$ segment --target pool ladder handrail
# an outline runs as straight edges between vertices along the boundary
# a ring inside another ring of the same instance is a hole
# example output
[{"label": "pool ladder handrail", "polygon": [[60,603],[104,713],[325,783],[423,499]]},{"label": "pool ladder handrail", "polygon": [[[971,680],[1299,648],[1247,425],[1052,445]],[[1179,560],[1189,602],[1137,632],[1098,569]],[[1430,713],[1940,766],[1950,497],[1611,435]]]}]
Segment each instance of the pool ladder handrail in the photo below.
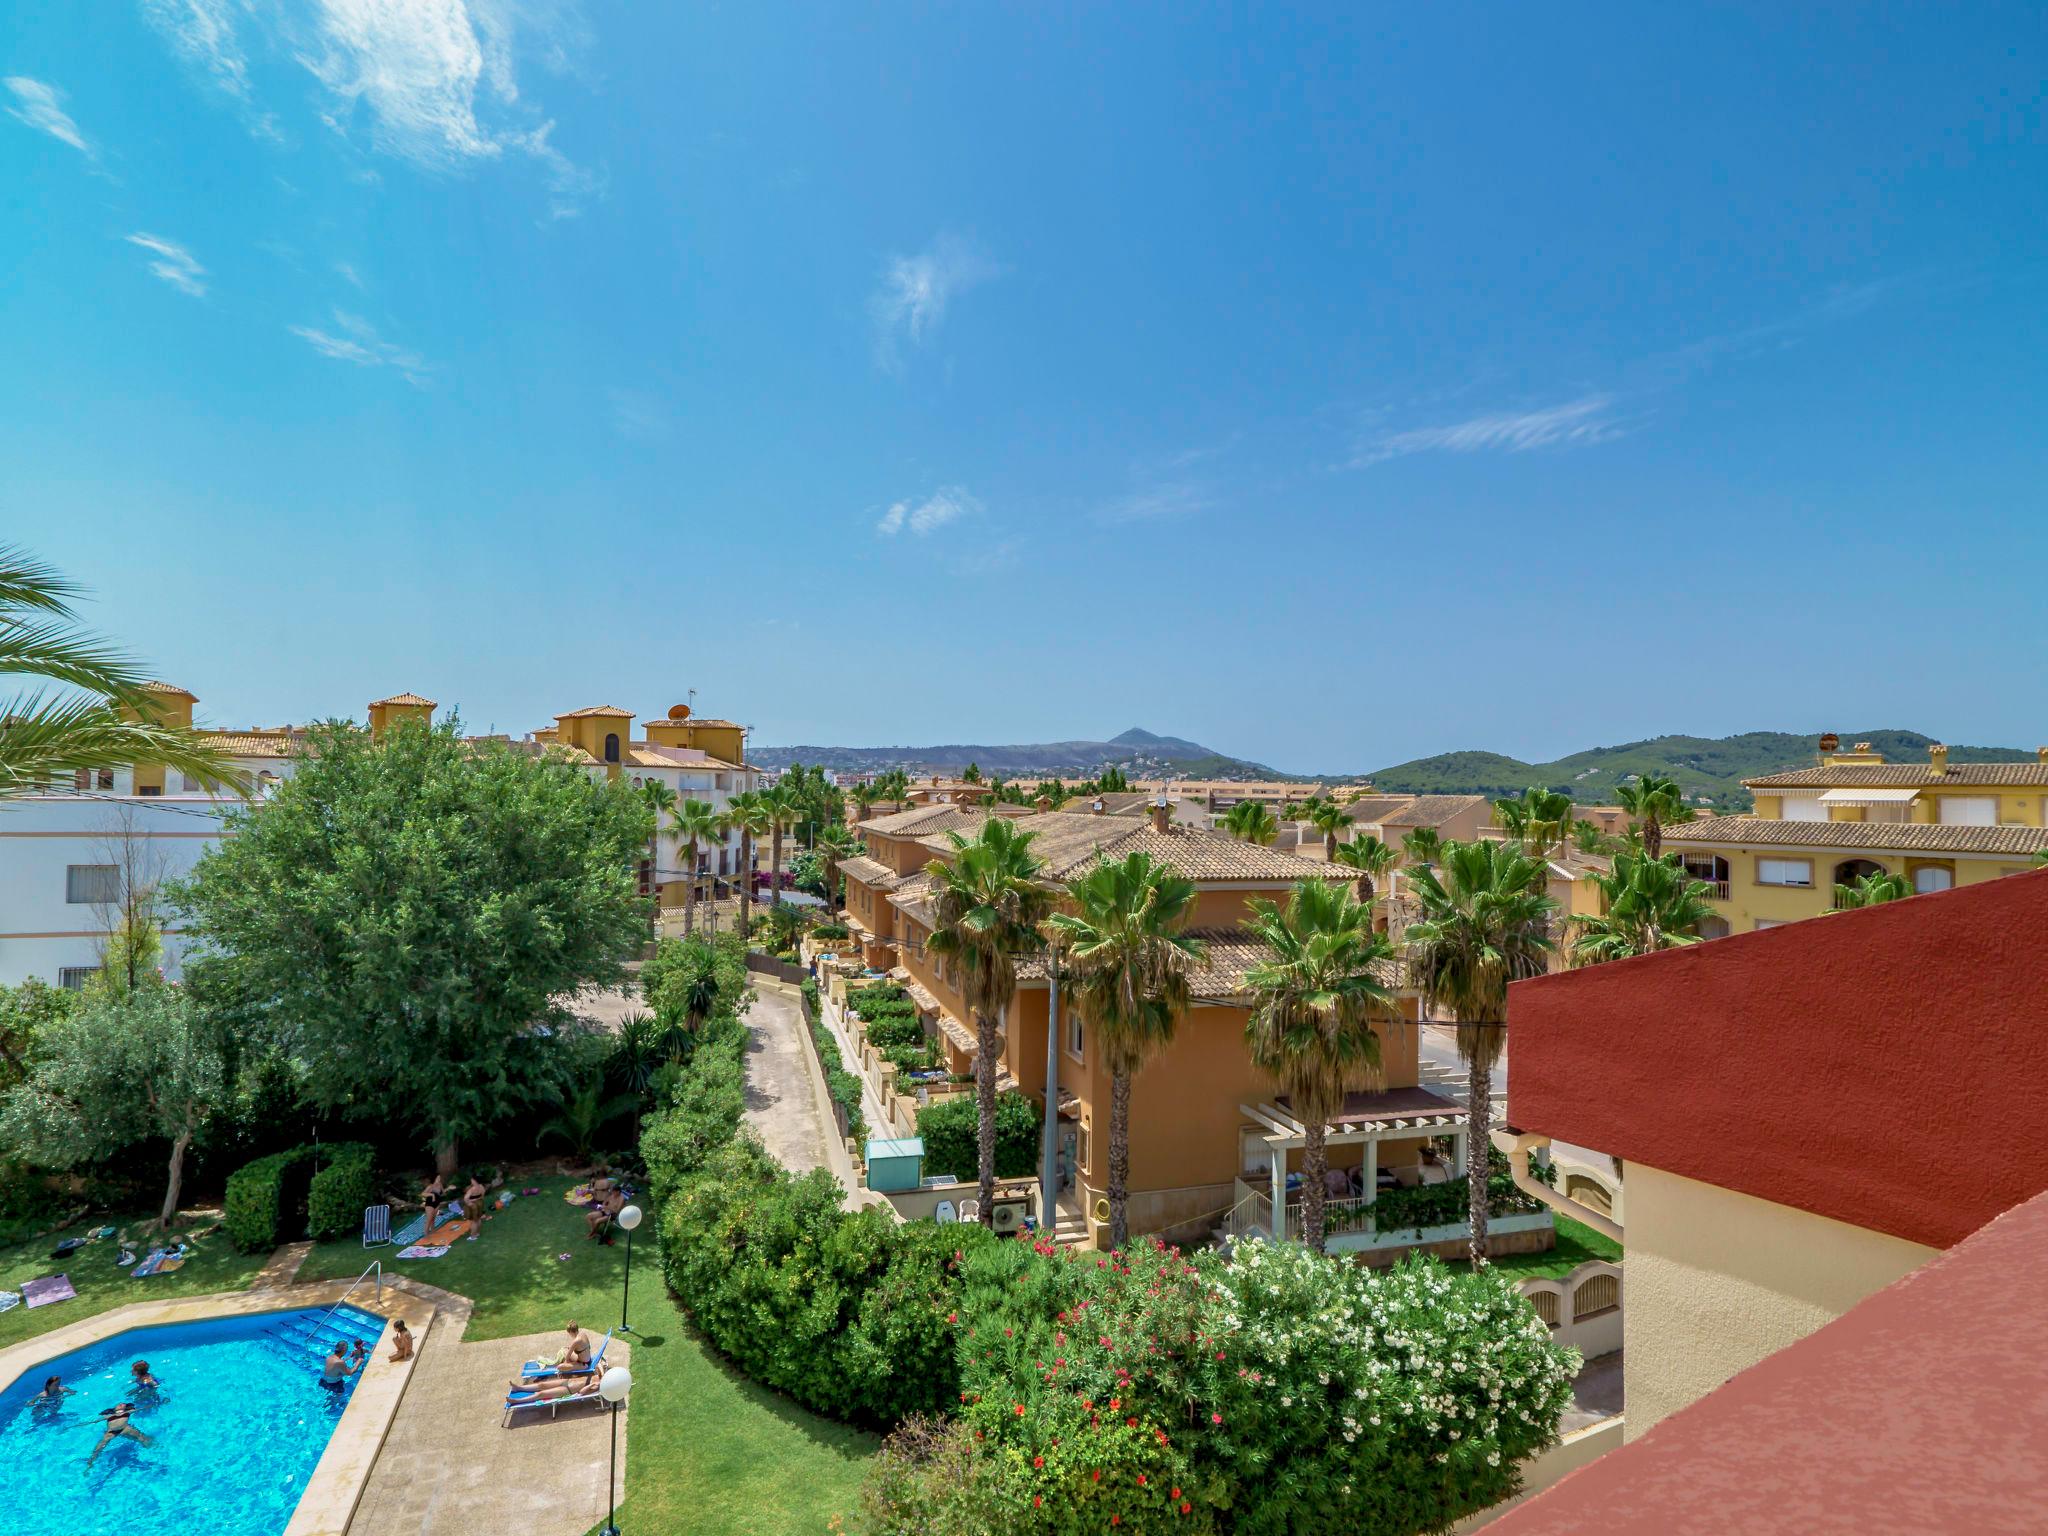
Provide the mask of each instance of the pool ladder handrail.
[{"label": "pool ladder handrail", "polygon": [[377,1274],[375,1295],[377,1303],[381,1305],[382,1278],[381,1260],[373,1260],[336,1302],[309,1331],[316,1331],[327,1325],[354,1292],[373,1271]]}]

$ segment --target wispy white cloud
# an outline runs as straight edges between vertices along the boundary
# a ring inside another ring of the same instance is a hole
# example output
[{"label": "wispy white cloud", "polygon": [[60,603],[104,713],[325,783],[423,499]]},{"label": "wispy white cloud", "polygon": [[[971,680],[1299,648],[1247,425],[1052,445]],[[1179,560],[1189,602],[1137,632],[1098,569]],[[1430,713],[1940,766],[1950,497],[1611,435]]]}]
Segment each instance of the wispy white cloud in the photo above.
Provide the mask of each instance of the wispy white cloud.
[{"label": "wispy white cloud", "polygon": [[961,556],[953,563],[956,574],[967,576],[981,576],[1007,569],[1015,565],[1022,545],[1020,539],[1008,538]]},{"label": "wispy white cloud", "polygon": [[1596,392],[1553,406],[1531,410],[1483,415],[1450,424],[1389,432],[1377,431],[1360,437],[1347,467],[1365,467],[1412,454],[1442,452],[1465,454],[1488,452],[1518,453],[1547,448],[1601,443],[1617,436],[1623,431],[1613,413],[1613,397]]},{"label": "wispy white cloud", "polygon": [[63,108],[64,93],[44,82],[26,76],[9,76],[0,81],[15,98],[17,104],[7,108],[9,114],[25,124],[78,150],[89,159],[96,160],[96,151],[75,122]]},{"label": "wispy white cloud", "polygon": [[144,18],[181,59],[203,71],[219,89],[240,100],[248,100],[250,92],[247,61],[237,29],[237,7],[229,0],[141,0]]},{"label": "wispy white cloud", "polygon": [[951,302],[961,294],[999,274],[1001,269],[970,243],[956,236],[941,234],[925,251],[912,255],[894,255],[885,263],[880,284],[869,303],[876,330],[876,357],[880,366],[893,371],[899,364],[902,344],[920,345],[938,328]]},{"label": "wispy white cloud", "polygon": [[524,0],[317,0],[316,41],[297,55],[337,100],[341,110],[327,117],[338,128],[357,103],[369,110],[376,147],[434,170],[453,170],[512,151],[532,156],[546,171],[554,217],[571,217],[601,186],[601,178],[575,164],[553,143],[554,121],[495,127],[489,118],[522,107],[516,63],[527,36],[534,38],[548,61],[560,66],[573,32],[573,5]]},{"label": "wispy white cloud", "polygon": [[877,532],[885,536],[894,536],[906,530],[914,536],[924,536],[962,517],[982,511],[981,503],[962,487],[941,487],[923,500],[905,499],[892,504],[877,522]]},{"label": "wispy white cloud", "polygon": [[337,261],[333,264],[335,273],[360,292],[366,291],[365,281],[351,263],[344,261]]},{"label": "wispy white cloud", "polygon": [[1165,481],[1141,487],[1109,502],[1100,509],[1099,520],[1112,524],[1167,520],[1189,516],[1205,510],[1214,504],[1214,496],[1207,486],[1191,481]]},{"label": "wispy white cloud", "polygon": [[123,237],[130,243],[152,254],[149,269],[157,277],[193,297],[203,297],[207,290],[203,279],[207,270],[180,244],[146,232],[136,232]]},{"label": "wispy white cloud", "polygon": [[416,385],[423,385],[432,366],[415,351],[384,341],[370,321],[338,308],[332,311],[334,330],[310,326],[291,325],[288,329],[326,357],[365,367],[392,367]]}]

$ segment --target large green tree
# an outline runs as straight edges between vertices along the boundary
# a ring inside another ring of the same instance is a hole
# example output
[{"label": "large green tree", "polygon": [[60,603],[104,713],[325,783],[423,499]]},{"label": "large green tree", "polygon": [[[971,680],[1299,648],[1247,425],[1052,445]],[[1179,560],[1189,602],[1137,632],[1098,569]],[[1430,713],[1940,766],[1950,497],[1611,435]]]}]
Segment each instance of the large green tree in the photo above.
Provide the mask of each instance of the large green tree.
[{"label": "large green tree", "polygon": [[1278,1082],[1306,1131],[1302,1158],[1303,1241],[1319,1253],[1324,1248],[1328,1121],[1340,1111],[1348,1093],[1377,1081],[1381,1065],[1376,1019],[1393,1018],[1393,995],[1382,976],[1394,953],[1386,936],[1372,932],[1370,907],[1357,901],[1348,888],[1319,879],[1296,884],[1284,909],[1268,899],[1253,899],[1248,927],[1272,952],[1246,976],[1255,1000],[1245,1032],[1252,1060]]},{"label": "large green tree", "polygon": [[133,990],[93,986],[77,1008],[45,1018],[36,1034],[23,1080],[8,1091],[0,1111],[0,1138],[17,1156],[55,1168],[103,1163],[130,1147],[155,1138],[169,1143],[168,1176],[158,1226],[166,1229],[177,1211],[186,1154],[228,1096],[226,1066],[220,1038],[184,989],[153,978]]},{"label": "large green tree", "polygon": [[558,1091],[559,1029],[569,1021],[566,1000],[582,987],[617,984],[646,938],[647,910],[633,875],[652,815],[630,786],[601,780],[553,754],[539,758],[458,738],[453,722],[434,728],[406,723],[374,743],[366,733],[336,723],[316,728],[295,771],[262,808],[241,814],[173,897],[226,983],[256,1001],[301,1064],[308,1096],[322,1107],[407,1120],[431,1143],[443,1171],[454,1169],[459,1141]]},{"label": "large green tree", "polygon": [[1611,873],[1592,875],[1603,896],[1603,914],[1572,916],[1571,960],[1578,965],[1601,963],[1701,942],[1697,927],[1714,913],[1703,897],[1704,884],[1687,874],[1674,859],[1651,859],[1647,854],[1625,851],[1615,854]]},{"label": "large green tree", "polygon": [[1415,869],[1410,885],[1423,915],[1406,933],[1408,974],[1431,1008],[1447,1008],[1455,1017],[1457,1050],[1468,1068],[1468,1206],[1471,1231],[1469,1254],[1475,1266],[1485,1261],[1490,1163],[1491,1073],[1505,1047],[1507,988],[1512,981],[1543,974],[1554,946],[1547,928],[1555,903],[1541,892],[1540,865],[1517,841],[1441,844],[1438,866]]},{"label": "large green tree", "polygon": [[1127,1247],[1131,1085],[1147,1059],[1170,1043],[1177,1025],[1191,1007],[1189,972],[1207,962],[1204,943],[1183,932],[1195,908],[1196,885],[1144,852],[1135,852],[1120,861],[1103,860],[1066,886],[1075,910],[1051,916],[1071,976],[1069,998],[1089,1028],[1111,1074],[1107,1154],[1107,1196],[1111,1211],[1111,1246],[1120,1251]]},{"label": "large green tree", "polygon": [[147,688],[147,677],[129,657],[78,628],[71,603],[83,589],[16,545],[0,545],[0,676],[30,679],[29,687],[0,697],[0,799],[69,786],[76,774],[143,763],[162,764],[199,779],[233,787],[232,771],[223,755],[194,732],[162,723],[158,700]]},{"label": "large green tree", "polygon": [[978,1118],[977,1152],[980,1220],[991,1223],[995,1173],[997,1076],[1000,1023],[1016,991],[1018,959],[1043,947],[1040,927],[1051,913],[1053,894],[1041,881],[1042,862],[1029,848],[1035,833],[1008,817],[990,816],[972,840],[950,831],[951,859],[933,859],[928,866],[934,924],[929,943],[931,952],[949,963],[976,1030],[975,1076]]}]

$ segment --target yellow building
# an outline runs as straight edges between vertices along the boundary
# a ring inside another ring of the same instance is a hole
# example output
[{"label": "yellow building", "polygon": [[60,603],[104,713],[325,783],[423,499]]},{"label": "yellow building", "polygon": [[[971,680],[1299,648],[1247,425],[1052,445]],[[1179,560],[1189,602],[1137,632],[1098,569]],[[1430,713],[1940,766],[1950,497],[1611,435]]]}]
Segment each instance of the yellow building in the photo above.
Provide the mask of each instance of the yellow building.
[{"label": "yellow building", "polygon": [[1703,882],[1719,916],[1708,936],[1765,929],[1832,911],[1835,887],[1879,871],[1904,877],[1916,893],[1931,893],[2022,872],[2048,844],[2048,747],[2032,762],[1951,764],[1946,746],[1933,746],[1927,764],[1890,763],[1863,742],[1844,752],[1833,737],[1822,737],[1818,765],[1744,781],[1756,801],[1753,814],[1711,817],[1666,828],[1663,842]]}]

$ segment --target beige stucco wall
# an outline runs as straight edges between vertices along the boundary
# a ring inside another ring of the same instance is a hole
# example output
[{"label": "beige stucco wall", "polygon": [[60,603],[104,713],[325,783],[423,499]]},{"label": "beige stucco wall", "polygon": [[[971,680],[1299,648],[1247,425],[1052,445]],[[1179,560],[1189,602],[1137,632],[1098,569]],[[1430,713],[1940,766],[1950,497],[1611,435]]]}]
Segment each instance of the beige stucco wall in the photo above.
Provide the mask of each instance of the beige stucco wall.
[{"label": "beige stucco wall", "polygon": [[1931,1248],[1632,1162],[1627,1169],[1625,1350],[1626,1354],[1625,1419],[1631,1440],[1758,1361],[1805,1336],[1936,1255]]}]

